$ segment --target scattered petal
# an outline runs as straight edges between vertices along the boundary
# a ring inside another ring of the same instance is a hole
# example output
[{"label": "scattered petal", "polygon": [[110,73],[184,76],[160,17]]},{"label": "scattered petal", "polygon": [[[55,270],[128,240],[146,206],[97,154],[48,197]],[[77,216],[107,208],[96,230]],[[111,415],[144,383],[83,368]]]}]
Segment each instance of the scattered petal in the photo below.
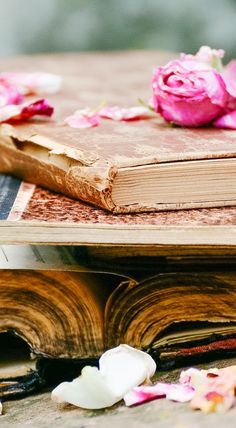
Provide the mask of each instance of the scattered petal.
[{"label": "scattered petal", "polygon": [[164,398],[166,395],[166,386],[168,386],[168,384],[160,383],[158,383],[150,386],[144,385],[132,388],[126,395],[125,393],[124,399],[126,406],[129,406],[141,404],[152,400],[160,398]]},{"label": "scattered petal", "polygon": [[3,79],[0,78],[0,107],[10,104],[18,104],[23,101],[23,97],[20,93],[15,87],[11,85]]},{"label": "scattered petal", "polygon": [[112,391],[114,391],[116,395],[123,397],[133,386],[139,385],[145,381],[149,381],[156,371],[156,364],[150,355],[145,352],[135,349],[127,345],[123,344],[105,352],[101,357],[99,362],[100,372],[107,378],[107,383]]},{"label": "scattered petal", "polygon": [[155,399],[166,398],[173,401],[181,402],[185,402],[190,401],[193,397],[194,393],[194,389],[190,386],[178,384],[171,384],[159,382],[155,384],[150,386],[142,385],[134,388],[125,395],[124,398],[125,404],[128,406],[141,404],[145,402],[150,401]]},{"label": "scattered petal", "polygon": [[0,123],[5,122],[19,122],[27,120],[36,115],[42,115],[50,117],[53,113],[54,109],[45,99],[41,99],[33,102],[29,102],[18,105],[13,104],[4,106],[0,108]]},{"label": "scattered petal", "polygon": [[20,93],[24,95],[35,94],[52,94],[57,92],[60,90],[62,81],[61,77],[57,75],[49,73],[37,72],[32,73],[22,72],[4,72],[0,74],[0,80],[3,79],[10,85],[15,87]]},{"label": "scattered petal", "polygon": [[2,403],[0,401],[0,415],[2,415],[3,411]]},{"label": "scattered petal", "polygon": [[236,129],[236,110],[232,110],[234,111],[228,113],[221,116],[213,122],[213,126],[218,128],[231,129]]},{"label": "scattered petal", "polygon": [[178,402],[187,402],[191,400],[193,398],[194,394],[194,388],[190,386],[186,385],[176,384],[172,384],[167,392],[166,397],[169,401],[170,400]]},{"label": "scattered petal", "polygon": [[88,108],[84,109],[83,109],[75,111],[71,116],[69,116],[65,119],[65,123],[69,125],[70,127],[75,128],[88,128],[98,126],[100,123],[100,119],[99,115]]},{"label": "scattered petal", "polygon": [[191,407],[194,409],[199,409],[206,413],[215,411],[218,412],[224,412],[233,406],[235,402],[236,374],[236,365],[221,369],[216,369],[216,368],[207,370],[189,369],[181,373],[180,378],[180,382],[186,385],[190,385],[194,388],[195,392],[191,402]]},{"label": "scattered petal", "polygon": [[228,410],[232,407],[234,406],[235,398],[233,394],[229,393],[225,393],[225,394],[215,391],[210,391],[205,394],[197,393],[196,393],[193,398],[190,404],[192,409],[197,410],[201,410],[205,413],[215,412],[222,413],[223,413]]},{"label": "scattered petal", "polygon": [[52,399],[58,403],[67,402],[83,408],[92,409],[96,409],[108,407],[121,400],[128,391],[151,377],[154,373],[156,367],[155,363],[149,355],[143,352],[126,345],[122,345],[110,350],[103,354],[99,361],[100,370],[94,367],[86,366],[82,371],[80,376],[71,382],[64,382],[57,387],[52,392]]},{"label": "scattered petal", "polygon": [[146,106],[137,106],[128,108],[124,108],[117,106],[109,106],[102,108],[99,112],[99,116],[103,118],[110,119],[117,121],[129,121],[147,119],[151,117],[151,113],[149,108]]},{"label": "scattered petal", "polygon": [[82,371],[80,376],[71,382],[64,382],[57,386],[52,392],[52,400],[58,403],[62,403],[66,402],[86,409],[99,409],[111,406],[117,402],[122,398],[117,396],[111,391],[107,385],[104,377],[96,367],[85,366]]}]

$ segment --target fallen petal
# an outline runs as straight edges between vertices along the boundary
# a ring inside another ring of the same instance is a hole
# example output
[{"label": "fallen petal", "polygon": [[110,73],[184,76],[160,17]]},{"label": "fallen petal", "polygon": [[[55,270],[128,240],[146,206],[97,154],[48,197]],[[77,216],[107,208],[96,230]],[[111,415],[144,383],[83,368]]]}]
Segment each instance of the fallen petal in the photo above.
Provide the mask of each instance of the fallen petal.
[{"label": "fallen petal", "polygon": [[61,77],[57,75],[49,73],[36,72],[32,73],[20,72],[4,72],[0,74],[0,79],[3,79],[11,85],[15,87],[20,93],[24,95],[33,94],[50,94],[58,92],[60,90],[62,81]]},{"label": "fallen petal", "polygon": [[234,395],[229,393],[225,394],[220,393],[216,391],[209,391],[205,393],[207,394],[201,394],[197,393],[193,398],[190,404],[192,409],[198,410],[202,410],[204,413],[208,413],[213,412],[223,413],[233,407],[235,402],[235,398]]},{"label": "fallen petal", "polygon": [[82,371],[80,376],[71,382],[63,382],[52,391],[52,400],[58,403],[62,403],[66,402],[86,409],[99,409],[111,406],[120,400],[123,397],[118,397],[109,389],[103,376],[96,367],[85,366]]},{"label": "fallen petal", "polygon": [[121,345],[104,353],[99,361],[100,366],[100,370],[94,367],[86,366],[82,371],[80,376],[71,382],[64,382],[57,387],[52,392],[52,399],[58,403],[67,402],[88,409],[96,409],[108,407],[121,400],[127,392],[147,379],[154,374],[156,368],[156,364],[150,356],[144,352],[135,349],[127,345]]},{"label": "fallen petal", "polygon": [[0,78],[0,107],[10,104],[18,104],[23,101],[23,97],[20,93],[15,87],[11,85],[3,79]]},{"label": "fallen petal", "polygon": [[50,117],[53,113],[54,109],[45,99],[41,99],[33,102],[24,103],[19,105],[7,105],[0,108],[0,122],[19,122],[27,120],[36,115],[42,115]]},{"label": "fallen petal", "polygon": [[179,380],[180,384],[187,385],[193,387],[197,387],[195,386],[202,382],[203,378],[205,378],[207,374],[206,371],[201,370],[194,368],[188,368],[190,369],[183,370],[181,371]]},{"label": "fallen petal", "polygon": [[134,388],[125,395],[124,398],[125,404],[128,406],[134,405],[141,404],[145,402],[150,401],[155,399],[166,398],[173,401],[181,402],[185,402],[190,401],[193,397],[194,393],[194,389],[186,385],[176,384],[171,384],[159,382],[155,384],[150,386],[142,385]]},{"label": "fallen petal", "polygon": [[166,394],[166,398],[173,401],[180,402],[186,402],[190,401],[193,397],[195,392],[194,388],[187,385],[176,384],[172,384],[168,390]]},{"label": "fallen petal", "polygon": [[222,116],[213,122],[213,126],[219,128],[232,129],[236,129],[236,110],[233,111]]},{"label": "fallen petal", "polygon": [[2,403],[0,401],[0,415],[2,415],[3,411]]},{"label": "fallen petal", "polygon": [[110,389],[117,395],[122,397],[135,386],[139,385],[144,382],[149,380],[154,374],[156,369],[156,364],[150,355],[145,352],[135,349],[127,345],[123,344],[105,352],[101,357],[99,361],[100,371],[106,379]]},{"label": "fallen petal", "polygon": [[100,119],[99,115],[93,112],[89,109],[81,109],[83,110],[78,110],[75,112],[70,116],[69,116],[65,119],[65,123],[69,125],[70,127],[75,128],[88,128],[98,126],[100,123]]},{"label": "fallen petal", "polygon": [[122,108],[118,106],[109,106],[101,109],[99,112],[100,117],[117,121],[126,121],[139,120],[146,119],[151,117],[151,113],[149,108],[144,106],[138,106],[127,108]]}]

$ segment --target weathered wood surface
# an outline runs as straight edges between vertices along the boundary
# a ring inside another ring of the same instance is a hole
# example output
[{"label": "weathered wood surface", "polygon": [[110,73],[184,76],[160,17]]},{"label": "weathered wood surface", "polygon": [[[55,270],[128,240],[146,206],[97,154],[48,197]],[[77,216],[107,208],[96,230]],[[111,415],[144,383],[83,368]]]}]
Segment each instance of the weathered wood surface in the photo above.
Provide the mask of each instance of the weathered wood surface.
[{"label": "weathered wood surface", "polygon": [[[8,402],[3,404],[4,413],[0,418],[0,424],[1,428],[20,427],[27,427],[42,428],[46,427],[69,428],[88,428],[92,427],[101,428],[122,428],[126,427],[133,428],[145,427],[154,428],[207,428],[211,427],[218,428],[234,428],[236,417],[236,407],[224,414],[204,414],[198,411],[191,410],[188,403],[182,404],[168,401],[163,399],[150,402],[138,407],[128,408],[121,403],[118,404],[109,409],[98,411],[87,411],[69,405],[61,407],[51,401],[49,392],[45,392],[21,400]],[[175,371],[163,374],[159,378],[164,381],[176,380],[179,375],[179,369]],[[211,363],[211,367],[220,367],[233,364],[236,364],[236,359],[223,362],[215,363]]]}]

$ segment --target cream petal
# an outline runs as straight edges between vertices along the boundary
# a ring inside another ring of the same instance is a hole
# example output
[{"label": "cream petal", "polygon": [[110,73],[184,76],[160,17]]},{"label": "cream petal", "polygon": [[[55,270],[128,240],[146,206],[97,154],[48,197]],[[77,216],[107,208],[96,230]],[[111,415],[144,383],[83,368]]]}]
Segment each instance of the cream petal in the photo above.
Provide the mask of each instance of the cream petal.
[{"label": "cream petal", "polygon": [[102,355],[99,361],[100,371],[104,376],[110,388],[115,394],[123,397],[129,390],[138,385],[151,378],[155,372],[156,368],[156,364],[150,355],[142,351],[136,349],[124,344],[107,351]]},{"label": "cream petal", "polygon": [[84,367],[79,377],[70,382],[64,382],[57,387],[52,392],[52,399],[59,403],[67,402],[86,409],[98,409],[111,406],[122,399],[126,393],[134,387],[142,383],[150,378],[155,373],[156,365],[153,359],[146,353],[135,349],[127,345],[121,345],[104,353],[99,361],[100,369],[88,366]]},{"label": "cream petal", "polygon": [[103,376],[96,367],[86,366],[82,371],[80,376],[71,382],[64,382],[57,386],[52,392],[52,400],[58,403],[62,403],[66,402],[86,409],[99,409],[111,406],[115,403],[119,401],[122,397],[118,397],[109,389]]}]

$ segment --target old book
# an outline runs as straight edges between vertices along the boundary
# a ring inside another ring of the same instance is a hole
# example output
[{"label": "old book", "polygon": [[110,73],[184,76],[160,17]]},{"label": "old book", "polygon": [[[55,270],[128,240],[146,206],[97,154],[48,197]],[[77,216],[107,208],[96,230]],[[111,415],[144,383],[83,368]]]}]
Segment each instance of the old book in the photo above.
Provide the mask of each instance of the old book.
[{"label": "old book", "polygon": [[235,253],[236,235],[236,215],[235,207],[227,207],[143,213],[122,214],[118,216],[87,204],[19,180],[10,176],[0,175],[0,242],[7,244],[13,243],[50,244],[73,244],[86,248],[91,253],[108,257],[129,254],[134,256],[143,255],[153,256],[194,254],[199,256],[217,254],[222,257]]},{"label": "old book", "polygon": [[87,106],[94,108],[105,100],[111,105],[129,106],[137,104],[138,97],[148,100],[151,96],[150,84],[154,67],[169,60],[171,55],[152,52],[109,53],[105,54],[76,54],[28,57],[0,60],[0,70],[44,70],[61,74],[64,80],[63,88],[60,93],[49,97],[51,104],[55,106],[56,113],[52,121],[34,121],[16,126],[5,125],[1,126],[0,150],[0,171],[16,175],[26,180],[116,213],[184,209],[188,208],[229,206],[236,205],[236,147],[235,132],[208,128],[196,129],[186,129],[170,126],[156,116],[152,119],[126,123],[104,120],[101,126],[90,129],[73,129],[64,124],[64,119],[76,110]]},{"label": "old book", "polygon": [[[166,260],[165,266],[162,260],[156,258],[156,264],[149,269],[143,264],[145,270],[127,270],[122,273],[113,266],[113,270],[102,267],[84,266],[82,257],[76,257],[69,247],[21,246],[0,246],[0,396],[8,397],[27,393],[45,384],[57,364],[65,362],[71,374],[89,360],[95,365],[103,350],[125,343],[150,353],[157,362],[158,369],[164,369],[233,355],[236,349],[236,282],[235,261],[230,261],[223,267],[212,261],[202,268],[193,262]],[[142,262],[135,257],[132,262],[139,266]],[[67,376],[66,370],[60,370]]]}]

